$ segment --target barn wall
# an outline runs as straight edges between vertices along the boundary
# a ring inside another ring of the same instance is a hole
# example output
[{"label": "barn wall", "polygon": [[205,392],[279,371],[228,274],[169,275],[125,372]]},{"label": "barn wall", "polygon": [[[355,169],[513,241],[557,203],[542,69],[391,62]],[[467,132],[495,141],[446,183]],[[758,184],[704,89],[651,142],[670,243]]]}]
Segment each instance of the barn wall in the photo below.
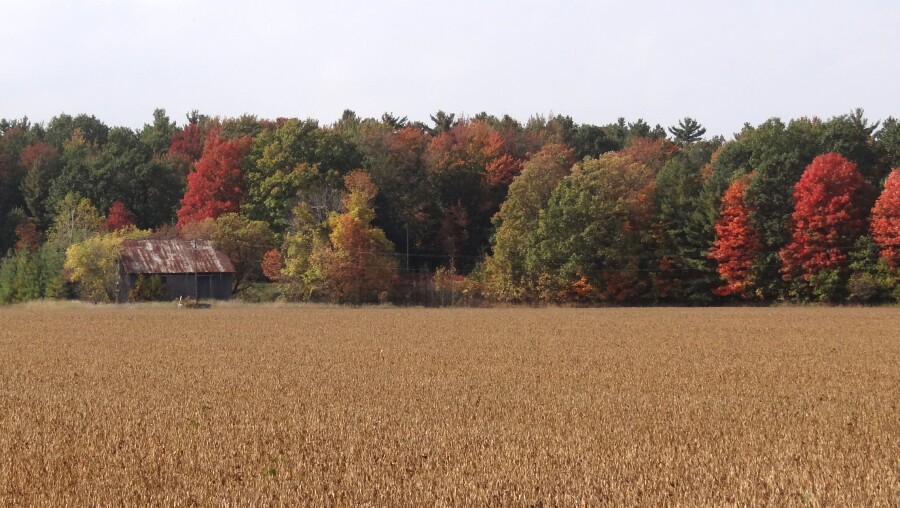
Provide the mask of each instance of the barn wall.
[{"label": "barn wall", "polygon": [[181,297],[186,298],[191,297],[195,294],[194,285],[194,274],[166,274],[162,275],[167,292],[167,296],[169,300],[175,300]]},{"label": "barn wall", "polygon": [[118,290],[117,297],[117,303],[128,303],[128,295],[134,283],[135,279],[134,274],[128,274],[123,272],[120,265],[118,273],[119,277],[117,286]]},{"label": "barn wall", "polygon": [[201,273],[199,274],[166,274],[165,283],[169,297],[174,300],[180,297],[196,296],[198,300],[217,299],[223,300],[231,298],[232,282],[233,278],[232,274],[218,273]]},{"label": "barn wall", "polygon": [[[176,300],[180,298],[196,297],[200,300],[207,300],[212,299],[223,300],[232,299],[233,274],[227,273],[201,273],[199,274],[155,274],[161,277],[166,288],[167,300]],[[129,302],[129,293],[136,283],[138,274],[128,274],[120,272],[117,302],[124,303]]]},{"label": "barn wall", "polygon": [[196,281],[197,293],[198,299],[230,299],[232,296],[232,291],[233,275],[225,273],[204,273],[197,274]]}]

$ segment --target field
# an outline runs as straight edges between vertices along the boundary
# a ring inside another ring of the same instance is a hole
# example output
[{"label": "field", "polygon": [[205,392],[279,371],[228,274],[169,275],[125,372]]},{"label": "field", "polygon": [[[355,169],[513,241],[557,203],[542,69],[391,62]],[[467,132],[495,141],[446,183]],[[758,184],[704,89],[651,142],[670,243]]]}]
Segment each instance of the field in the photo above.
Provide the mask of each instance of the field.
[{"label": "field", "polygon": [[219,306],[208,310],[180,310],[168,307],[56,306],[38,304],[0,309],[0,505],[191,505],[195,504],[466,505],[679,504],[890,505],[900,498],[900,310],[829,308],[681,309],[429,309]]}]

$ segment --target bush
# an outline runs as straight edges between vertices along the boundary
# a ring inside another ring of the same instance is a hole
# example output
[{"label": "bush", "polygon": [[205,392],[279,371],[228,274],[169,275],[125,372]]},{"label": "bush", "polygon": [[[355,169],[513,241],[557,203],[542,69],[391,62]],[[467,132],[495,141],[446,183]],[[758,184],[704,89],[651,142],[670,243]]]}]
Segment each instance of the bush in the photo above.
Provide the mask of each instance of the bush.
[{"label": "bush", "polygon": [[840,269],[825,269],[814,274],[809,277],[809,284],[812,288],[812,292],[815,298],[821,302],[836,302],[842,300],[846,294],[846,282]]},{"label": "bush", "polygon": [[247,287],[238,293],[238,298],[242,301],[250,303],[261,303],[274,302],[280,299],[282,292],[281,284],[276,283],[255,283]]},{"label": "bush", "polygon": [[884,291],[883,283],[875,276],[868,273],[858,273],[851,276],[848,283],[848,289],[849,291],[848,300],[853,303],[866,303],[880,299]]},{"label": "bush", "polygon": [[167,295],[166,288],[159,275],[146,276],[140,273],[137,278],[134,286],[129,293],[128,297],[130,302],[159,301],[165,300]]}]

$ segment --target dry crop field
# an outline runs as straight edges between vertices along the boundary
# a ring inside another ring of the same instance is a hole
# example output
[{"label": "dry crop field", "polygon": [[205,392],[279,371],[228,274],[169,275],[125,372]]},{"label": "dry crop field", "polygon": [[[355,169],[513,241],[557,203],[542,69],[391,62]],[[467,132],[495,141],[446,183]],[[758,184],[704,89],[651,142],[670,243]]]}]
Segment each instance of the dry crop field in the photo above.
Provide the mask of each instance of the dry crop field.
[{"label": "dry crop field", "polygon": [[0,309],[0,505],[359,505],[622,505],[890,505],[900,498],[900,309],[794,308],[716,309],[365,309],[225,305],[206,310],[142,307],[28,305]]}]

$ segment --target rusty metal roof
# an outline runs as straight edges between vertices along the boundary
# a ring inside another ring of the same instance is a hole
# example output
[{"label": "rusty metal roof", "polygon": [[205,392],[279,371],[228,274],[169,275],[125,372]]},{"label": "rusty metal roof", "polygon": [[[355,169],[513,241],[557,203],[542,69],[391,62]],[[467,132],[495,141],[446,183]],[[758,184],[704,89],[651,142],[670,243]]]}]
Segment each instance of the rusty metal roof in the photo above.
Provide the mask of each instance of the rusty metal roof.
[{"label": "rusty metal roof", "polygon": [[123,240],[120,259],[126,273],[158,273],[162,274],[187,273],[235,273],[234,266],[227,256],[214,248],[211,242],[206,240]]}]

